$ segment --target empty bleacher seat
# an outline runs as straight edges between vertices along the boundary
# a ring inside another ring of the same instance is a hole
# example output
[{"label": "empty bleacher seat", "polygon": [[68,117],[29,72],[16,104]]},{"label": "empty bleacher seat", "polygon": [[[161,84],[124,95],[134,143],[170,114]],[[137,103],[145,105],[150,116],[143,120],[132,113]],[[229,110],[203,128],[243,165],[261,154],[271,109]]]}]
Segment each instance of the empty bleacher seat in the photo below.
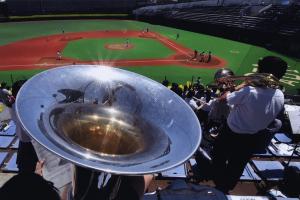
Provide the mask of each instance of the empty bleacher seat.
[{"label": "empty bleacher seat", "polygon": [[0,168],[3,163],[8,153],[9,152],[0,152]]},{"label": "empty bleacher seat", "polygon": [[257,174],[263,179],[271,181],[283,180],[283,172],[284,168],[282,164],[278,161],[262,161],[254,160],[252,161],[257,170]]},{"label": "empty bleacher seat", "polygon": [[8,148],[14,139],[14,137],[10,136],[0,136],[0,148]]},{"label": "empty bleacher seat", "polygon": [[293,166],[296,167],[300,170],[300,162],[291,162],[290,161],[289,166]]},{"label": "empty bleacher seat", "polygon": [[19,139],[18,138],[11,144],[10,148],[14,149],[18,149],[19,145]]},{"label": "empty bleacher seat", "polygon": [[6,164],[4,168],[3,167],[3,171],[8,172],[18,172],[18,168],[16,163],[17,153],[14,153],[7,163]]},{"label": "empty bleacher seat", "polygon": [[249,163],[248,163],[245,168],[241,177],[240,176],[240,180],[245,181],[260,181],[261,179],[255,172]]},{"label": "empty bleacher seat", "polygon": [[286,135],[288,134],[282,133],[277,133],[274,135],[274,139],[275,139],[280,142],[283,143],[287,143],[287,144],[292,142],[292,139],[291,138]]},{"label": "empty bleacher seat", "polygon": [[259,152],[257,152],[252,156],[255,157],[265,157],[263,158],[273,157],[273,153],[272,155],[268,150],[269,149],[265,149]]},{"label": "empty bleacher seat", "polygon": [[167,178],[187,178],[187,168],[185,163],[177,167],[171,169],[167,171],[165,171],[161,173],[162,177]]}]

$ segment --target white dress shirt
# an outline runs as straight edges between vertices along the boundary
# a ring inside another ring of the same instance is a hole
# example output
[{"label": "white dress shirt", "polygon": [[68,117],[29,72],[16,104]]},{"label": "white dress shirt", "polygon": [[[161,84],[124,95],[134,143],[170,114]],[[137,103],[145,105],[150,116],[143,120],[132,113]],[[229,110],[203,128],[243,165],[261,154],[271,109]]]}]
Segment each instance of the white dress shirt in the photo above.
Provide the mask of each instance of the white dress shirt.
[{"label": "white dress shirt", "polygon": [[231,130],[237,133],[244,133],[253,134],[259,131],[264,129],[275,119],[279,112],[283,109],[284,103],[284,96],[281,90],[277,89],[257,87],[247,86],[228,95],[227,96],[227,102],[229,106],[232,106],[232,110],[231,110],[227,119],[227,124]]}]

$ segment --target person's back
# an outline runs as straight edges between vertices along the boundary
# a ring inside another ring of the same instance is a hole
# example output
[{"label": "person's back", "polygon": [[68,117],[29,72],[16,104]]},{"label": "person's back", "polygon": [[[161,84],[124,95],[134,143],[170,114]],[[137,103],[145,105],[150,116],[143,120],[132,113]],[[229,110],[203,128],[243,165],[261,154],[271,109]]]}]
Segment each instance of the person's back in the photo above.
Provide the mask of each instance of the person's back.
[{"label": "person's back", "polygon": [[234,132],[239,133],[256,133],[261,130],[266,128],[274,119],[283,108],[284,100],[284,96],[282,92],[278,89],[255,87],[250,86],[246,86],[240,90],[227,96],[227,104],[234,106],[229,114],[227,121],[228,125]]},{"label": "person's back", "polygon": [[211,108],[208,115],[209,120],[216,123],[221,123],[226,120],[230,111],[230,107],[228,106],[226,102],[218,101],[217,97],[209,102]]}]

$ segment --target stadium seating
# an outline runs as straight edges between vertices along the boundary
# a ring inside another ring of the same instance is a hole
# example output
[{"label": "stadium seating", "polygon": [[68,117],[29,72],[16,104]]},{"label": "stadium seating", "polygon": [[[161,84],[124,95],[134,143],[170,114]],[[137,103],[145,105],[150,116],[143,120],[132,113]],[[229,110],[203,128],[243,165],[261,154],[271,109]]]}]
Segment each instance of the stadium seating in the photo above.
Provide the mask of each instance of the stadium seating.
[{"label": "stadium seating", "polygon": [[271,181],[275,181],[282,180],[283,178],[283,172],[284,168],[280,163],[279,161],[262,161],[254,160],[252,161],[258,172],[259,176],[265,180]]},{"label": "stadium seating", "polygon": [[7,1],[7,5],[8,9],[10,15],[26,15],[49,14],[56,14],[63,13],[61,14],[76,13],[100,13],[98,12],[107,13],[129,13],[135,6],[135,2],[130,0],[107,0],[103,1],[95,0],[84,0],[86,1],[78,0],[42,0],[44,1],[36,0],[11,0]]},{"label": "stadium seating", "polygon": [[16,163],[17,153],[14,153],[5,166],[2,170],[5,172],[18,172],[17,164]]}]

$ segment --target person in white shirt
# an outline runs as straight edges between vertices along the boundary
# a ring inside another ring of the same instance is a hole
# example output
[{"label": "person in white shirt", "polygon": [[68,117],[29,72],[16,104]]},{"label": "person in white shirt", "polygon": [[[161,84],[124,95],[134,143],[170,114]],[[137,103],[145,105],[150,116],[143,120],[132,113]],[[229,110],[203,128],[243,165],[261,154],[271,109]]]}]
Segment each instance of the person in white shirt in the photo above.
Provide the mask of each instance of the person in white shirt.
[{"label": "person in white shirt", "polygon": [[[226,93],[219,99],[227,102],[232,108],[227,119],[227,122],[216,141],[212,154],[212,167],[214,176],[213,179],[216,185],[216,188],[226,193],[230,190],[234,188],[240,177],[247,163],[250,159],[255,151],[268,143],[271,134],[275,131],[280,128],[280,120],[276,120],[277,115],[283,110],[284,104],[284,96],[281,90],[276,88],[260,86],[255,87],[245,84],[236,91]],[[259,61],[258,73],[268,73],[272,74],[279,79],[285,74],[287,67],[287,63],[278,57],[268,56]]]},{"label": "person in white shirt", "polygon": [[196,112],[201,109],[201,106],[198,105],[196,100],[193,98],[195,93],[193,90],[189,90],[186,95],[185,99],[184,99],[187,104]]},{"label": "person in white shirt", "polygon": [[[217,130],[218,130],[222,123],[226,120],[229,113],[230,109],[226,102],[221,101],[217,98],[211,98],[210,96],[210,101],[209,99],[208,103],[204,102],[201,102],[202,106],[202,108],[201,109],[208,113],[206,120],[205,118],[203,129],[206,131],[210,132],[210,129],[213,128]],[[223,68],[216,71],[214,77],[215,82],[217,86],[222,92],[223,94],[226,90],[230,90],[232,88],[224,88],[224,83],[218,81],[222,78],[228,77],[234,75],[233,71],[227,68]],[[216,136],[213,137],[217,136],[216,133],[212,133]]]}]

